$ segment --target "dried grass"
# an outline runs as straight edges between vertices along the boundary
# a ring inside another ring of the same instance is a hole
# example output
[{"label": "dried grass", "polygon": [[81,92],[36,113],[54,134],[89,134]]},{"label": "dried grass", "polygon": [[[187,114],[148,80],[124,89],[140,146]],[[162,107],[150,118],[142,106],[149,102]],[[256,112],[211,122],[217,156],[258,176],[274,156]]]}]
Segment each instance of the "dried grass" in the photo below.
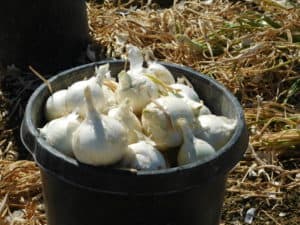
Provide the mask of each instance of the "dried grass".
[{"label": "dried grass", "polygon": [[[100,57],[104,48],[106,57],[120,58],[124,56],[124,48],[121,42],[131,43],[143,49],[146,55],[151,58],[186,65],[218,80],[234,93],[243,105],[250,136],[249,148],[243,159],[229,174],[225,201],[222,218],[223,224],[242,225],[247,209],[256,208],[253,225],[274,224],[286,224],[293,225],[300,224],[300,115],[300,10],[299,6],[288,7],[279,5],[276,1],[269,0],[257,1],[234,1],[218,0],[209,2],[195,1],[183,1],[173,8],[163,9],[143,6],[137,9],[131,4],[121,4],[117,7],[111,3],[100,5],[93,3],[88,4],[91,34],[95,41],[94,46],[103,46],[102,50],[96,53]],[[13,161],[0,160],[0,221],[15,212],[21,218],[21,222],[14,222],[14,224],[45,224],[44,212],[39,210],[41,189],[38,168],[30,161],[15,161],[14,157],[8,157],[9,152],[17,152],[18,144],[12,136],[15,127],[6,126],[9,111],[0,118],[0,158],[5,159],[9,158]],[[25,80],[12,75],[5,78],[13,84],[22,83],[14,96],[1,96],[1,116],[13,102],[22,103],[21,94],[30,91],[36,84],[36,80]],[[22,109],[18,108],[12,111],[20,123]],[[1,224],[12,224],[7,220]]]}]

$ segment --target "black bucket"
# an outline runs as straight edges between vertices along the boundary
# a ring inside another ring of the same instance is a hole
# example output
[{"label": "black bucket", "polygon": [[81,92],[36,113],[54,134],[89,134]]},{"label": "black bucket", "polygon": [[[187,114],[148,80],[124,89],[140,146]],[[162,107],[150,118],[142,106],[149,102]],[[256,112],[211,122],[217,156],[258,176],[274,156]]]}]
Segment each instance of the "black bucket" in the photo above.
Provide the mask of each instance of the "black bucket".
[{"label": "black bucket", "polygon": [[88,23],[85,0],[49,0],[45,1],[37,0],[26,1],[22,0],[1,1],[0,12],[0,63],[5,65],[14,64],[23,69],[27,69],[28,65],[32,65],[40,71],[44,73],[53,72],[68,68],[78,64],[78,60],[85,50],[89,40]]},{"label": "black bucket", "polygon": [[[41,85],[32,95],[27,106],[21,129],[21,138],[26,148],[31,152],[41,171],[45,201],[47,211],[48,225],[177,225],[219,225],[220,213],[222,207],[227,174],[243,156],[248,144],[248,137],[242,109],[238,101],[228,90],[211,78],[202,75],[184,66],[162,63],[176,76],[186,76],[194,86],[200,97],[215,114],[224,115],[237,120],[237,127],[230,141],[211,158],[207,160],[169,169],[153,171],[140,171],[124,170],[107,167],[96,167],[82,164],[71,158],[67,157],[48,145],[39,135],[37,128],[42,126],[44,121],[43,114],[43,107],[47,98],[50,94],[46,85]],[[124,61],[103,61],[101,62],[81,66],[61,73],[50,80],[54,91],[65,88],[73,82],[93,75],[95,65],[109,63],[113,76],[124,68]]]}]

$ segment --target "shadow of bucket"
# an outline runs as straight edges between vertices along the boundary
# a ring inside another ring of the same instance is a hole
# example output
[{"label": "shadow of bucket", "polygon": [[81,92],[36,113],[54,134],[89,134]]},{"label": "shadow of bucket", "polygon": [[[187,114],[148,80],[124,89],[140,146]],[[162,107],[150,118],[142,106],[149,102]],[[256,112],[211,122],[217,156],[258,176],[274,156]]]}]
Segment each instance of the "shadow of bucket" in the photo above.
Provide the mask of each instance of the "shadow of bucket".
[{"label": "shadow of bucket", "polygon": [[87,14],[86,9],[86,5],[84,0],[49,0],[45,1],[37,0],[26,1],[22,0],[1,1],[0,14],[0,63],[7,65],[14,64],[23,69],[27,69],[29,64],[33,66],[43,73],[51,73],[78,65],[78,60],[86,49],[89,39]]},{"label": "shadow of bucket", "polygon": [[[237,120],[237,127],[229,142],[217,152],[214,156],[207,160],[169,169],[153,171],[139,171],[123,170],[110,167],[96,167],[82,164],[73,159],[63,155],[55,149],[48,145],[39,135],[37,128],[42,126],[44,122],[43,113],[44,104],[50,93],[45,85],[41,85],[32,95],[27,106],[21,129],[21,137],[25,146],[32,154],[40,168],[42,176],[44,196],[47,211],[48,225],[146,225],[218,225],[223,201],[226,179],[228,173],[242,157],[248,145],[248,136],[242,109],[235,97],[225,88],[214,80],[183,66],[172,64],[162,63],[176,76],[184,76],[188,78],[201,98],[215,114],[226,116]],[[94,66],[109,63],[113,76],[124,68],[124,61],[102,61],[102,62],[85,65],[65,71],[54,77],[50,81],[54,91],[65,88],[76,81],[94,75]]]}]

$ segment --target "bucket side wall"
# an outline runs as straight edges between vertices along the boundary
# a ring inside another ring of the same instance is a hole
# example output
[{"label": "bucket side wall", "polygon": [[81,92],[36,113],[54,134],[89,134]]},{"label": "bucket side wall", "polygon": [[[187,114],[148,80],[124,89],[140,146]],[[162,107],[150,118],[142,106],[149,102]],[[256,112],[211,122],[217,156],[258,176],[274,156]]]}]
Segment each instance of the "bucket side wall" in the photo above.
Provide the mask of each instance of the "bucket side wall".
[{"label": "bucket side wall", "polygon": [[63,181],[41,170],[46,208],[48,221],[48,225],[55,225],[59,224],[68,225],[95,225],[99,224],[106,225],[115,225],[119,224],[126,225],[219,225],[221,207],[223,202],[226,176],[222,175],[215,177],[208,181],[203,181],[202,185],[198,187],[187,187],[187,189],[182,191],[157,195],[123,195],[103,193],[99,189],[99,192],[92,191],[77,187]]}]

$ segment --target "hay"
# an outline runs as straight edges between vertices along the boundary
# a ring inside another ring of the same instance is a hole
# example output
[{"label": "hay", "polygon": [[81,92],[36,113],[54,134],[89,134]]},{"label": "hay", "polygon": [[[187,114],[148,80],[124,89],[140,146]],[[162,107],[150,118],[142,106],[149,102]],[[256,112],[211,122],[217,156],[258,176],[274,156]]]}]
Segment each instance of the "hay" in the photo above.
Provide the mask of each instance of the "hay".
[{"label": "hay", "polygon": [[[106,57],[119,58],[125,57],[124,50],[124,43],[131,43],[142,49],[148,58],[183,64],[218,80],[234,93],[243,106],[250,136],[250,145],[243,159],[229,174],[222,216],[222,224],[242,225],[248,209],[256,208],[253,225],[279,224],[299,225],[300,211],[300,104],[300,8],[296,1],[290,1],[285,5],[278,1],[269,0],[257,1],[228,1],[224,0],[208,1],[181,1],[173,8],[161,9],[154,5],[136,8],[134,3],[117,5],[107,2],[101,6],[92,2],[88,3],[89,25],[94,41],[92,48],[96,54],[96,58],[101,58],[104,52]],[[31,161],[15,161],[20,151],[20,144],[13,135],[18,128],[28,96],[40,82],[35,78],[21,77],[17,74],[1,77],[1,90],[0,125],[0,169],[0,224],[46,224],[42,203],[39,171]],[[7,108],[15,105],[19,105],[11,110]],[[19,222],[11,222],[13,217]]]},{"label": "hay", "polygon": [[34,162],[28,161],[24,161],[20,160],[15,162],[9,161],[0,160],[0,224],[16,224],[14,225],[24,224],[37,225],[46,223],[44,212],[44,207],[42,203],[41,188],[41,182],[38,168],[37,167]]}]

